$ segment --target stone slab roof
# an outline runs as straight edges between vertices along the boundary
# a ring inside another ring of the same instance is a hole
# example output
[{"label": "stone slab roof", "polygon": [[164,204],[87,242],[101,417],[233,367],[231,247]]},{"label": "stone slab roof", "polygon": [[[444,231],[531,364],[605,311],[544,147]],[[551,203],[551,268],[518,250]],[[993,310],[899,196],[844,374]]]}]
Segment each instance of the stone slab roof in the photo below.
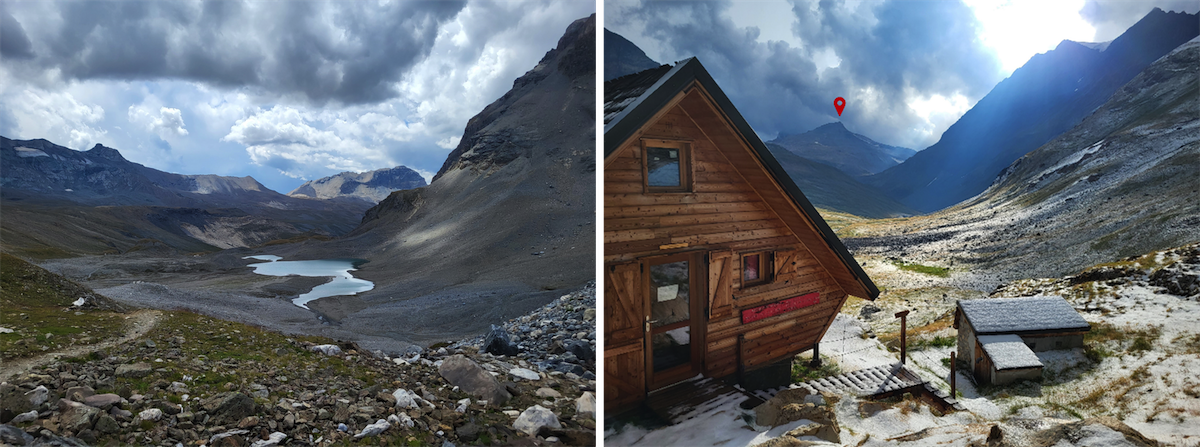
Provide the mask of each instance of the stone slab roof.
[{"label": "stone slab roof", "polygon": [[965,300],[959,301],[958,305],[976,333],[980,335],[1009,333],[1089,330],[1090,326],[1064,298],[1056,296],[1036,296],[1031,297]]},{"label": "stone slab roof", "polygon": [[1019,335],[991,335],[979,336],[978,339],[983,349],[991,360],[996,370],[1020,369],[1044,366],[1036,355],[1024,342]]}]

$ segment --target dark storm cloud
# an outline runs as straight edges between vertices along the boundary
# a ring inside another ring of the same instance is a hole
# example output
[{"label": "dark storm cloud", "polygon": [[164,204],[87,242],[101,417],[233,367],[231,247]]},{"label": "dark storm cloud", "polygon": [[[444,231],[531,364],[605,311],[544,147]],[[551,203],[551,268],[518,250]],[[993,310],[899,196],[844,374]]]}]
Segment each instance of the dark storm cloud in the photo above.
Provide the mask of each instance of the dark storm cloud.
[{"label": "dark storm cloud", "polygon": [[[463,8],[463,2],[395,2],[382,6],[374,2],[238,2],[217,0],[200,3],[168,2],[69,2],[45,4],[11,4],[15,34],[23,28],[29,33],[25,48],[16,40],[12,51],[32,51],[34,56],[15,72],[35,77],[57,68],[65,80],[112,79],[122,80],[177,78],[224,86],[250,86],[268,94],[303,97],[313,102],[372,103],[397,96],[392,86],[402,74],[429,53],[441,24]],[[7,44],[10,17],[5,13],[4,39]]]},{"label": "dark storm cloud", "polygon": [[7,59],[15,58],[20,59],[32,57],[31,43],[20,23],[16,21],[3,5],[4,4],[0,4],[0,57]]},{"label": "dark storm cloud", "polygon": [[[909,100],[938,94],[949,98],[959,93],[973,102],[985,95],[1002,77],[998,63],[977,39],[977,22],[972,11],[961,3],[896,1],[864,6],[854,11],[841,2],[824,1],[817,5],[797,2],[792,32],[799,42],[795,47],[783,42],[758,42],[758,28],[738,28],[726,13],[728,8],[747,7],[736,3],[644,3],[633,9],[620,8],[609,16],[615,25],[644,24],[638,31],[661,44],[666,53],[679,57],[697,56],[759,133],[769,138],[778,132],[797,133],[840,119],[852,130],[890,144],[924,147],[935,142],[940,130],[934,135],[914,130],[927,123],[908,106]],[[838,67],[821,69],[814,60],[826,50],[833,50],[841,61]],[[832,104],[834,97],[845,96],[849,112],[838,118]],[[865,88],[870,94],[856,94]]]},{"label": "dark storm cloud", "polygon": [[1195,0],[1157,0],[1152,2],[1123,0],[1088,0],[1080,11],[1080,15],[1096,29],[1096,41],[1109,41],[1117,37],[1156,7],[1169,12],[1181,12],[1196,13],[1200,8],[1200,3]]}]

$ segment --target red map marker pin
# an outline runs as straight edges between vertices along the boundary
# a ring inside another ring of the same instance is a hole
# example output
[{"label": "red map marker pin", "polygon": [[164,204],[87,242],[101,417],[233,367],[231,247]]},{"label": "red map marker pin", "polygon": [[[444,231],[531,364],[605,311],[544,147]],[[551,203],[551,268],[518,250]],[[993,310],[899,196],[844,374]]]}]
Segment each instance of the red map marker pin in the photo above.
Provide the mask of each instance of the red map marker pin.
[{"label": "red map marker pin", "polygon": [[845,107],[845,100],[841,97],[837,97],[834,102],[835,107],[839,117],[842,113]]}]

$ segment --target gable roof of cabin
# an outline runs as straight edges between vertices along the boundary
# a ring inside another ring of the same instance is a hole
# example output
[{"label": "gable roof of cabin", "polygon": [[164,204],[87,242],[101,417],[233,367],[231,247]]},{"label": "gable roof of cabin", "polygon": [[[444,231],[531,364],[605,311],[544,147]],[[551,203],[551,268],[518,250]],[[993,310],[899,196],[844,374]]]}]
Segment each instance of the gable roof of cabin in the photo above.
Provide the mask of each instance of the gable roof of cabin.
[{"label": "gable roof of cabin", "polygon": [[1056,296],[1035,296],[1029,297],[961,300],[957,304],[977,335],[1007,333],[1020,333],[1089,330],[1090,326],[1064,298]]},{"label": "gable roof of cabin", "polygon": [[607,160],[657,113],[694,83],[698,83],[766,169],[768,174],[781,186],[787,196],[801,211],[817,231],[827,247],[836,254],[842,264],[860,284],[841,284],[847,291],[860,290],[867,293],[862,298],[873,300],[879,295],[879,290],[803,193],[697,59],[693,57],[680,62],[672,67],[667,65],[618,78],[605,82],[604,129],[605,160]]}]

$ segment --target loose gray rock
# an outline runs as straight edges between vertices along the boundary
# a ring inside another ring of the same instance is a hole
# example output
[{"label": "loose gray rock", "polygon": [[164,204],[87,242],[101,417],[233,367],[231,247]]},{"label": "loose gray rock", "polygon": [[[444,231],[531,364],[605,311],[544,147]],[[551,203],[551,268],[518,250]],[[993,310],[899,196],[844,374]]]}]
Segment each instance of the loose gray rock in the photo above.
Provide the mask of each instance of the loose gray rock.
[{"label": "loose gray rock", "polygon": [[440,375],[452,385],[460,387],[464,391],[487,401],[492,405],[501,406],[513,396],[491,375],[486,372],[477,364],[461,354],[457,354],[444,360],[438,369]]},{"label": "loose gray rock", "polygon": [[91,428],[97,418],[103,413],[98,409],[76,402],[63,399],[59,399],[59,425],[62,429],[75,432]]},{"label": "loose gray rock", "polygon": [[149,364],[142,362],[133,364],[127,364],[118,366],[115,373],[116,377],[141,378],[146,377],[154,371]]},{"label": "loose gray rock", "polygon": [[241,393],[235,392],[227,392],[218,394],[201,402],[201,407],[205,409],[211,417],[214,424],[225,425],[229,425],[236,424],[244,418],[253,414],[255,406],[253,399]]},{"label": "loose gray rock", "polygon": [[26,422],[31,422],[38,419],[38,412],[35,410],[31,410],[31,411],[24,413],[19,414],[8,423],[14,424],[18,424]]},{"label": "loose gray rock", "polygon": [[97,408],[107,410],[113,406],[121,403],[124,399],[116,394],[107,393],[105,394],[101,394],[89,396],[83,399],[84,404]]},{"label": "loose gray rock", "polygon": [[544,398],[559,398],[563,396],[557,391],[550,388],[543,387],[536,390],[535,393],[536,396]]},{"label": "loose gray rock", "polygon": [[315,352],[319,352],[329,356],[341,355],[343,352],[339,346],[331,344],[326,344],[324,345],[320,345],[312,346],[310,349]]},{"label": "loose gray rock", "polygon": [[280,443],[288,437],[288,435],[284,433],[280,432],[274,432],[269,435],[268,440],[260,440],[253,443],[250,447],[267,447],[279,445]]},{"label": "loose gray rock", "polygon": [[541,375],[536,372],[525,368],[513,368],[508,372],[513,376],[522,379],[531,381],[535,381],[541,379]]},{"label": "loose gray rock", "polygon": [[531,436],[535,436],[542,427],[548,427],[554,429],[561,429],[562,427],[558,420],[556,415],[550,410],[539,405],[535,405],[525,410],[517,419],[513,424],[513,428],[523,432]]},{"label": "loose gray rock", "polygon": [[584,392],[580,397],[576,399],[576,414],[582,417],[595,418],[595,408],[596,404],[595,395],[591,392]]},{"label": "loose gray rock", "polygon": [[483,351],[496,355],[515,356],[519,353],[517,345],[512,342],[507,332],[502,326],[492,325],[489,332],[485,337],[482,346]]},{"label": "loose gray rock", "polygon": [[138,414],[138,419],[145,421],[157,421],[161,419],[163,415],[163,411],[157,408],[152,408],[143,411]]},{"label": "loose gray rock", "polygon": [[355,439],[359,439],[365,437],[378,435],[390,428],[390,422],[379,418],[375,423],[367,425],[362,431],[354,436]]}]

